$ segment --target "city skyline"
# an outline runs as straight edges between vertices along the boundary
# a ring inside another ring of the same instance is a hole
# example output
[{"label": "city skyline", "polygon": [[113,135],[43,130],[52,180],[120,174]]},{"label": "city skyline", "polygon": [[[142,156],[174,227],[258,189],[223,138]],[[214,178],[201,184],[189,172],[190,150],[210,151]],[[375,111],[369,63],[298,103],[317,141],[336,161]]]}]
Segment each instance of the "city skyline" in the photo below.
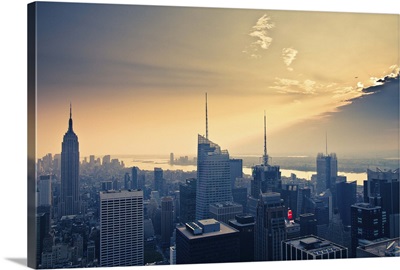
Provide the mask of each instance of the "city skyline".
[{"label": "city skyline", "polygon": [[263,143],[262,115],[265,109],[267,116],[268,153],[272,156],[289,154],[312,155],[325,151],[325,133],[328,133],[329,150],[339,155],[360,154],[379,155],[389,158],[398,158],[398,80],[396,24],[396,15],[228,9],[141,6],[89,5],[77,10],[77,4],[45,4],[38,15],[38,69],[37,120],[37,157],[61,152],[59,139],[62,135],[70,101],[73,108],[76,129],[82,143],[81,156],[113,154],[196,154],[196,134],[205,134],[204,94],[208,93],[209,137],[232,155],[262,155]]}]

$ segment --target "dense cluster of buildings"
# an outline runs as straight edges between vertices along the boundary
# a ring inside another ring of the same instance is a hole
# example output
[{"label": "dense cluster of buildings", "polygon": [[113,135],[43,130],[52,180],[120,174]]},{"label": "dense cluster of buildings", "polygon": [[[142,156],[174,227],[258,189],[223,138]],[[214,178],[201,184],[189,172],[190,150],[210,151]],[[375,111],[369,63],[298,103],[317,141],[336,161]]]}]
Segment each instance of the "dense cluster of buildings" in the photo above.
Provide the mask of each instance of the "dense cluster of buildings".
[{"label": "dense cluster of buildings", "polygon": [[[242,178],[242,160],[231,159],[227,150],[222,150],[220,146],[208,139],[208,128],[205,136],[198,135],[197,172],[196,177],[184,179],[172,190],[168,187],[161,168],[154,168],[152,183],[147,182],[136,166],[124,172],[122,182],[97,178],[97,188],[90,186],[83,188],[81,181],[78,137],[74,132],[70,113],[68,130],[64,136],[60,158],[60,180],[48,173],[38,177],[37,216],[37,242],[36,255],[38,268],[110,266],[127,266],[151,264],[174,264],[329,259],[383,256],[399,256],[399,169],[393,171],[367,170],[368,178],[364,181],[363,198],[356,198],[356,182],[347,182],[345,177],[338,176],[338,162],[335,154],[318,154],[316,159],[317,171],[315,182],[305,185],[297,182],[283,183],[279,166],[270,164],[266,144],[266,121],[264,115],[264,153],[262,163],[253,167],[250,188],[236,186],[237,180]],[[122,165],[108,156],[103,159],[103,164]],[[98,163],[93,156],[85,163],[94,164]],[[86,194],[81,190],[89,190]]]}]

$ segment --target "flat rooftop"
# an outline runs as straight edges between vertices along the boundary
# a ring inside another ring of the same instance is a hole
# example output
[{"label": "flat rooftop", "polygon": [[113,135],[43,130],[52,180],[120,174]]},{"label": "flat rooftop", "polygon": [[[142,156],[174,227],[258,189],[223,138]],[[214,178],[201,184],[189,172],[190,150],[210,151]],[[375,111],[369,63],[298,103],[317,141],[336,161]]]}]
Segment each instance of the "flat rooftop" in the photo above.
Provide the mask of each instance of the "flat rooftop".
[{"label": "flat rooftop", "polygon": [[385,257],[400,256],[400,238],[393,238],[395,239],[390,239],[371,244],[364,246],[358,247],[361,249],[369,253],[379,257]]},{"label": "flat rooftop", "polygon": [[285,241],[288,244],[293,246],[298,249],[302,250],[308,253],[315,255],[319,255],[336,251],[346,249],[346,248],[329,241],[322,238],[315,236],[311,235],[309,236],[301,237]]},{"label": "flat rooftop", "polygon": [[[178,230],[186,237],[190,240],[194,239],[198,239],[212,237],[222,235],[238,233],[239,231],[222,223],[220,223],[220,229],[219,231],[209,232],[202,232],[204,233],[198,235],[194,235],[191,231],[186,228],[186,226],[177,227],[176,229]],[[215,224],[215,222],[219,222],[212,219],[208,219],[204,220],[198,221],[205,225],[209,224],[207,225]]]}]

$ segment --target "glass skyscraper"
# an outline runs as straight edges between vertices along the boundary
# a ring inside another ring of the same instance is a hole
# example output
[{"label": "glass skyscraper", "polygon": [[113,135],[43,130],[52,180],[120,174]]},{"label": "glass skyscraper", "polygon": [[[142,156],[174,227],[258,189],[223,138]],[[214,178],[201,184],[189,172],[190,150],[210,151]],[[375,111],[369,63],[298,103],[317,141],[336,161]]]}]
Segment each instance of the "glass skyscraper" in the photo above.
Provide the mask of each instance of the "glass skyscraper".
[{"label": "glass skyscraper", "polygon": [[196,204],[196,220],[206,219],[210,217],[209,210],[209,206],[211,203],[232,201],[232,193],[230,175],[230,165],[229,154],[227,150],[221,150],[220,146],[212,142],[205,137],[198,134],[197,175]]}]

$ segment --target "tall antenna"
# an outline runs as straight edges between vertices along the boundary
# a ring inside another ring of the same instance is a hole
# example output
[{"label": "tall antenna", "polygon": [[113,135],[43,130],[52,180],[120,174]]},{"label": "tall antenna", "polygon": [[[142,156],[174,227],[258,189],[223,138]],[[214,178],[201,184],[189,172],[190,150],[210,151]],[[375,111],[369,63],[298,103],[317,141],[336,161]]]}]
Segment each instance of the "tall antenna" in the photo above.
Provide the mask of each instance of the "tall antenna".
[{"label": "tall antenna", "polygon": [[327,130],[326,132],[326,155],[328,155],[328,145],[327,134]]},{"label": "tall antenna", "polygon": [[205,102],[206,108],[205,108],[206,110],[206,138],[208,141],[208,115],[207,100],[207,93],[205,93],[206,104]]},{"label": "tall antenna", "polygon": [[268,165],[268,161],[267,146],[266,129],[266,113],[264,109],[264,148],[263,163],[264,165]]},{"label": "tall antenna", "polygon": [[72,103],[70,101],[70,118],[72,118]]}]

